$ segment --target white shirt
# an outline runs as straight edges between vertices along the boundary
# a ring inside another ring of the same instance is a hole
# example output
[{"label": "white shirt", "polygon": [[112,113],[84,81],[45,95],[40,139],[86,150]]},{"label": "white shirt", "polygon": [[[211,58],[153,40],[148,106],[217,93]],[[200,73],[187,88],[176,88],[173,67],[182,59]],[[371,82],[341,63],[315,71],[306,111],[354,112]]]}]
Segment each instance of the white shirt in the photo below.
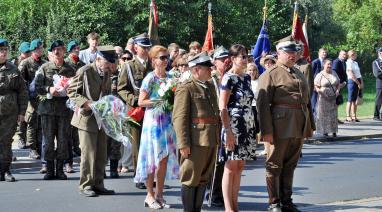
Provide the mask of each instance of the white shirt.
[{"label": "white shirt", "polygon": [[[354,75],[357,79],[362,77],[360,70],[360,69],[357,62],[351,59],[348,59],[346,62],[347,71],[349,70],[351,70],[352,71]],[[348,74],[348,71],[347,73],[347,78],[349,79],[353,79],[350,77],[352,76]]]},{"label": "white shirt", "polygon": [[251,87],[254,94],[254,98],[252,104],[252,106],[256,106],[257,93],[258,83],[258,79],[254,80],[251,80]]}]

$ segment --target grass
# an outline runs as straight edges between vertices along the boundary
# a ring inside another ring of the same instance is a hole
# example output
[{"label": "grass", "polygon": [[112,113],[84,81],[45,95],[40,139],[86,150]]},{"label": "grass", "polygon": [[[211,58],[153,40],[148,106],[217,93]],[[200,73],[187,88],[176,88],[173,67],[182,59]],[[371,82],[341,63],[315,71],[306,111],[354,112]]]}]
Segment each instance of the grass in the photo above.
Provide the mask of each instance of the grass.
[{"label": "grass", "polygon": [[[376,89],[375,91],[375,78],[372,73],[365,73],[367,74],[363,74],[364,85],[363,96],[363,100],[364,100],[362,105],[358,106],[357,111],[357,118],[372,118],[374,114],[374,109],[375,105],[374,105]],[[345,110],[347,101],[347,90],[348,89],[344,88],[343,92],[341,92],[344,98],[344,104],[340,105],[338,109],[338,115],[341,120],[345,119],[346,118],[346,114]]]}]

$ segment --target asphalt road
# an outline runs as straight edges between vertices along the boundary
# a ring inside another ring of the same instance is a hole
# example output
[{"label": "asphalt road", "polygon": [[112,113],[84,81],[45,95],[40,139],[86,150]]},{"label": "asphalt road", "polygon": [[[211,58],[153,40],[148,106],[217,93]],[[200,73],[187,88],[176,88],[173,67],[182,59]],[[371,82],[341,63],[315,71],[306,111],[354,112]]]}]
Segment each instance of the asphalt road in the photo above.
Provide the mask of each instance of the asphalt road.
[{"label": "asphalt road", "polygon": [[[308,206],[345,200],[350,200],[374,197],[382,197],[382,168],[382,140],[378,139],[373,140],[351,141],[325,144],[305,145],[303,151],[303,156],[295,173],[294,196],[294,202],[302,208]],[[151,211],[142,207],[146,192],[135,188],[131,173],[124,175],[119,179],[106,179],[105,184],[107,188],[116,190],[117,195],[111,196],[103,196],[95,198],[86,198],[79,195],[77,190],[79,177],[78,173],[69,175],[69,181],[42,181],[42,175],[38,173],[38,169],[19,169],[13,171],[19,182],[13,183],[0,182],[0,212],[32,212],[36,211],[73,212],[79,211],[83,212],[114,211]],[[267,205],[267,195],[265,183],[264,159],[259,157],[258,161],[248,162],[243,173],[239,201],[240,211],[266,211]],[[180,197],[180,184],[176,181],[166,181],[166,184],[170,185],[171,189],[165,191],[165,198],[174,208],[162,211],[181,211],[182,207]],[[225,211],[221,209],[204,207],[205,211]]]}]

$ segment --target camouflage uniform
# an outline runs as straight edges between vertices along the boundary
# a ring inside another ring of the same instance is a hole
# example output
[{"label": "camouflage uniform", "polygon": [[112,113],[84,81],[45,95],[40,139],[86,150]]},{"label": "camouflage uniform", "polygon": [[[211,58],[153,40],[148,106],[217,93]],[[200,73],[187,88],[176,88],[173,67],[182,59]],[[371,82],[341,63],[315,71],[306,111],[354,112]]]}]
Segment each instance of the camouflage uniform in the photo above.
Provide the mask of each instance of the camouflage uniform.
[{"label": "camouflage uniform", "polygon": [[[32,150],[37,150],[40,143],[37,143],[37,141],[41,141],[41,138],[39,134],[39,121],[37,112],[38,102],[38,97],[34,96],[29,93],[29,100],[26,114],[25,119],[27,124],[26,137],[26,142],[28,147]],[[18,68],[20,71],[22,76],[26,82],[27,90],[35,77],[35,74],[41,65],[47,62],[42,59],[36,61],[32,56],[20,62]]]},{"label": "camouflage uniform", "polygon": [[[47,166],[48,170],[54,170],[54,160],[57,159],[57,175],[62,174],[63,162],[70,157],[69,156],[68,144],[70,136],[70,125],[71,111],[66,106],[67,97],[55,97],[55,96],[50,99],[48,97],[41,101],[38,107],[38,113],[41,117],[41,121],[42,133],[45,140],[44,153],[44,158],[47,162]],[[40,67],[40,68],[36,74],[35,84],[37,93],[42,97],[46,97],[50,87],[53,87],[53,76],[58,75],[68,77],[73,77],[76,71],[69,65],[64,62],[62,66],[58,67],[52,62],[48,62]],[[57,148],[55,152],[55,137],[57,141]]]},{"label": "camouflage uniform", "polygon": [[24,115],[27,107],[28,99],[28,95],[24,81],[20,75],[20,73],[14,65],[7,61],[4,65],[0,65],[0,165],[1,175],[0,180],[4,180],[4,176],[9,170],[10,165],[12,160],[12,152],[11,148],[12,144],[12,136],[14,135],[16,128],[18,115]]}]

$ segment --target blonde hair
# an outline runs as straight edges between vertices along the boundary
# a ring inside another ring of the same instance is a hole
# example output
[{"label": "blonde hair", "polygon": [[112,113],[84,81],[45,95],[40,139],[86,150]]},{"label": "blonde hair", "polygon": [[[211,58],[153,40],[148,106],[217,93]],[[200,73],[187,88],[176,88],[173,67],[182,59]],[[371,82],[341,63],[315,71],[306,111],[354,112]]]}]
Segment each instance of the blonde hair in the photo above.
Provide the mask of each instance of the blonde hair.
[{"label": "blonde hair", "polygon": [[352,57],[355,53],[356,55],[356,51],[352,49],[347,52],[348,56],[348,57]]}]

